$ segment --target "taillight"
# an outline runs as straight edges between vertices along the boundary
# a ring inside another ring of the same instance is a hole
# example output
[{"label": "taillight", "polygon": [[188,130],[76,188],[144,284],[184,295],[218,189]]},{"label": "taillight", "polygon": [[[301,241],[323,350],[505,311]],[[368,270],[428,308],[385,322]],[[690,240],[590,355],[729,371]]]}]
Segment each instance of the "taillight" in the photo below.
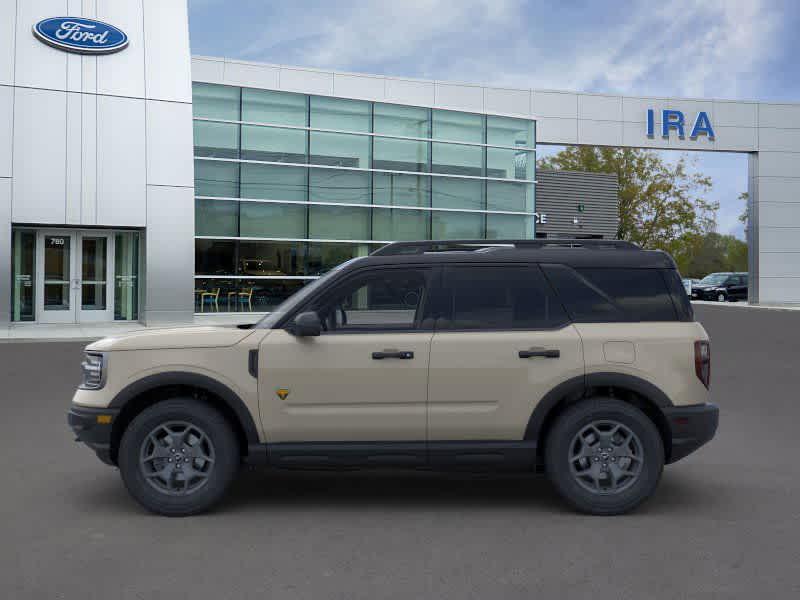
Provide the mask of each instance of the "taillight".
[{"label": "taillight", "polygon": [[710,343],[706,340],[694,341],[695,370],[697,376],[707,389],[709,388],[710,382],[711,357],[710,352]]}]

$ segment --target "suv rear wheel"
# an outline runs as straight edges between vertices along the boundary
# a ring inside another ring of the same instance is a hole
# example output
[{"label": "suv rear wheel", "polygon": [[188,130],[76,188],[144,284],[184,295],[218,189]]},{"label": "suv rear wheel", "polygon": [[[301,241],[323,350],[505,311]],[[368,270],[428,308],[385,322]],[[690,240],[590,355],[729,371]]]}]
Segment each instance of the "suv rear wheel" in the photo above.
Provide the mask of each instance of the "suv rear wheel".
[{"label": "suv rear wheel", "polygon": [[546,440],[545,459],[548,476],[562,497],[578,510],[591,514],[606,515],[621,514],[633,509],[652,495],[660,479],[664,462],[664,451],[661,436],[652,421],[639,409],[622,401],[606,398],[595,398],[583,401],[569,408],[557,419]]},{"label": "suv rear wheel", "polygon": [[240,457],[238,443],[230,425],[220,413],[210,406],[190,398],[175,398],[158,403],[148,408],[134,418],[125,431],[120,442],[118,462],[123,481],[131,494],[139,503],[152,512],[168,516],[185,516],[205,511],[220,500],[237,472]]}]

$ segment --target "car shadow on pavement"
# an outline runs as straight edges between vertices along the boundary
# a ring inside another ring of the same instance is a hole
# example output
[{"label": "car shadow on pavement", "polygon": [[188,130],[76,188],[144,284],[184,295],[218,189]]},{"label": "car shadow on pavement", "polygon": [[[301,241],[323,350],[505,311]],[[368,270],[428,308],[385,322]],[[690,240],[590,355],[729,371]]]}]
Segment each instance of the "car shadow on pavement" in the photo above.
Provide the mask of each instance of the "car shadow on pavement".
[{"label": "car shadow on pavement", "polygon": [[[436,473],[421,471],[372,470],[350,471],[291,471],[272,469],[244,469],[232,486],[227,496],[213,512],[217,517],[242,512],[307,509],[311,511],[322,509],[418,508],[489,509],[528,509],[554,514],[568,514],[572,511],[559,497],[545,476],[539,475],[473,473]],[[721,496],[693,478],[666,471],[654,496],[634,514],[656,514],[685,513],[701,508],[713,511]],[[83,509],[105,513],[147,514],[128,494],[118,476],[97,477],[94,485],[82,485],[72,497]]]}]

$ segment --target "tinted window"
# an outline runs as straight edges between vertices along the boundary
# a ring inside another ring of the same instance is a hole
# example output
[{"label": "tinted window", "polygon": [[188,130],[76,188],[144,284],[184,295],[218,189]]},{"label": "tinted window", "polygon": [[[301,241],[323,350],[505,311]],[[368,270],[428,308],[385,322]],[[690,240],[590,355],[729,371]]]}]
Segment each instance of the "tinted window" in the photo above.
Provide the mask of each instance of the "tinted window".
[{"label": "tinted window", "polygon": [[547,328],[559,326],[567,321],[565,313],[544,279],[539,269],[535,267],[461,266],[446,269],[441,310],[441,318],[436,328],[463,330],[502,330]]},{"label": "tinted window", "polygon": [[327,331],[356,331],[408,330],[417,328],[426,298],[426,281],[429,270],[421,269],[383,269],[370,271],[352,278],[313,304],[309,309],[317,311]]},{"label": "tinted window", "polygon": [[557,291],[562,301],[575,321],[673,321],[677,319],[676,312],[666,281],[658,269],[596,268],[585,268],[574,270],[561,264],[544,267],[547,274]]}]

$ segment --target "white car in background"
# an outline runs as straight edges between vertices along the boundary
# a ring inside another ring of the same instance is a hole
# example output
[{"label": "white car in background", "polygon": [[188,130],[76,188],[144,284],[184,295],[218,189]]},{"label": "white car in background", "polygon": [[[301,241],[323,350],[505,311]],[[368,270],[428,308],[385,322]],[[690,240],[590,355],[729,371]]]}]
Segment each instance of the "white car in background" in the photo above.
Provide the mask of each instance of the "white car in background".
[{"label": "white car in background", "polygon": [[699,282],[699,279],[687,278],[682,279],[682,283],[687,295],[691,297],[692,293],[692,286]]}]

